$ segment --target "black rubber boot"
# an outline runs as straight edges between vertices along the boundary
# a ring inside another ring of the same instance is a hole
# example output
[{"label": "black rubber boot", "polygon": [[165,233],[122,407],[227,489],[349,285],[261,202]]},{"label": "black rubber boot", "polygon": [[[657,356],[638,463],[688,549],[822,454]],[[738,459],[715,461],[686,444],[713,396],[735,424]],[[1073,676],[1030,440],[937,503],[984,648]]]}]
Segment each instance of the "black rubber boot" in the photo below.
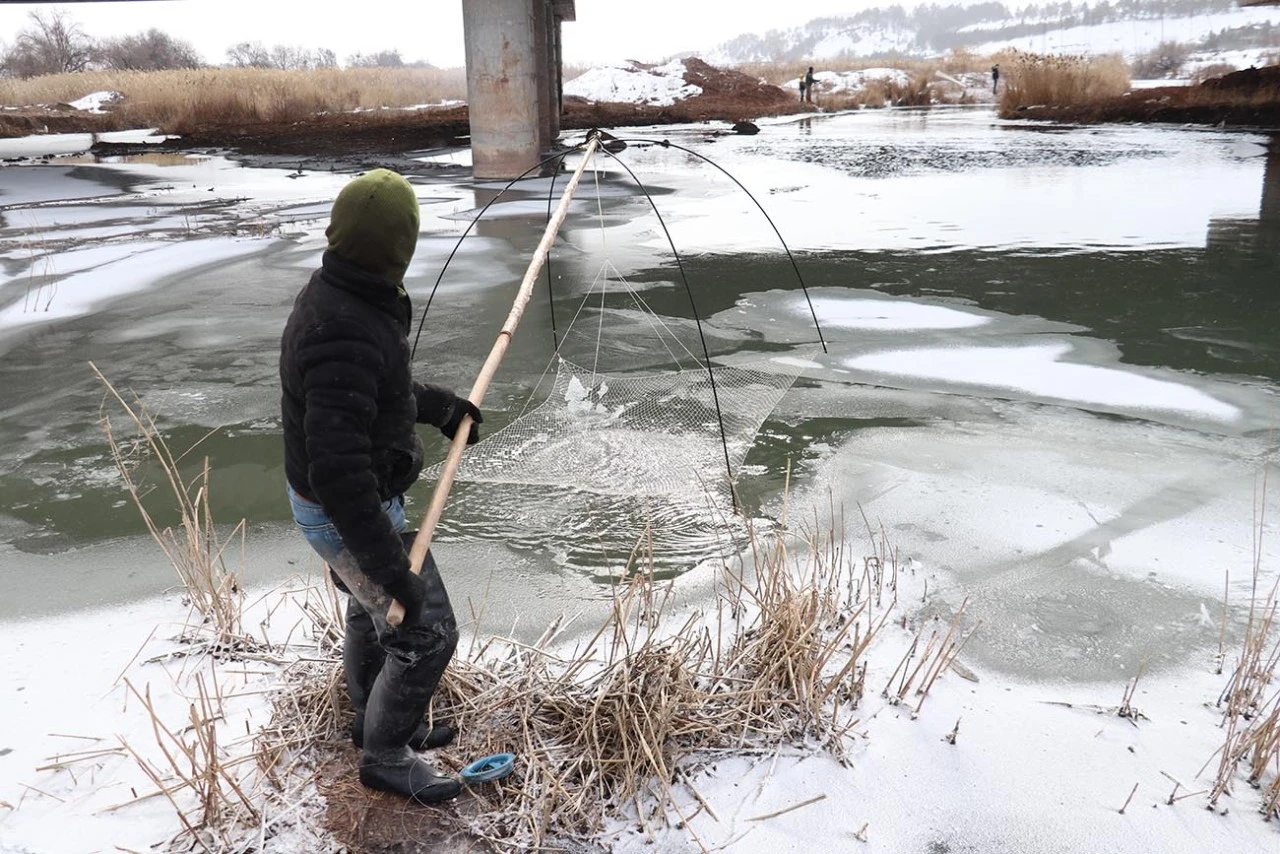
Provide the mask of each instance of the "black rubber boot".
[{"label": "black rubber boot", "polygon": [[[409,747],[417,752],[446,746],[454,740],[456,732],[449,724],[439,723],[429,728],[424,722],[418,726],[408,743]],[[362,711],[357,713],[352,725],[351,736],[353,744],[358,748],[363,748],[364,740],[363,732],[365,721],[365,715]]]},{"label": "black rubber boot", "polygon": [[[368,696],[386,657],[378,638],[373,620],[354,597],[350,597],[347,606],[344,642],[344,668],[349,697],[355,716],[350,733],[353,744],[358,748],[363,748],[363,730]],[[428,728],[424,722],[419,725],[409,741],[409,746],[417,751],[445,746],[455,738],[455,731],[444,723]]]},{"label": "black rubber boot", "polygon": [[400,662],[393,653],[376,681],[371,694],[364,727],[364,745],[360,761],[359,776],[363,785],[376,790],[396,793],[422,804],[431,804],[452,799],[462,791],[460,781],[438,774],[432,765],[413,750],[408,743],[415,730],[421,723],[430,694],[424,696],[412,679],[407,680],[396,673]]},{"label": "black rubber boot", "polygon": [[397,793],[419,803],[428,804],[452,799],[462,791],[461,782],[441,775],[409,746],[423,720],[430,700],[456,647],[458,636],[455,619],[434,561],[429,554],[421,570],[427,594],[419,614],[407,614],[400,627],[390,627],[381,619],[390,598],[369,605],[379,607],[377,626],[386,658],[368,694],[363,731],[363,746],[360,764],[360,781],[369,788]]}]

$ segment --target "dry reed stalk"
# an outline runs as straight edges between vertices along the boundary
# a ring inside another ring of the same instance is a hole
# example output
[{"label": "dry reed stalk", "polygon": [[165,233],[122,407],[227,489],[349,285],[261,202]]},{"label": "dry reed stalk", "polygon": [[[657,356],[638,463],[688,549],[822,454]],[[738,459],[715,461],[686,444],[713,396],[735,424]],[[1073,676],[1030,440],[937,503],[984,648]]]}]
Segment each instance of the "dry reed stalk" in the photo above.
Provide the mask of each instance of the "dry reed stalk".
[{"label": "dry reed stalk", "polygon": [[1133,680],[1127,684],[1119,707],[1116,713],[1118,717],[1125,718],[1136,724],[1138,720],[1147,718],[1142,712],[1131,704],[1134,697],[1138,683],[1149,665],[1149,659],[1144,658],[1141,662]]},{"label": "dry reed stalk", "polygon": [[[175,569],[195,611],[201,616],[201,629],[211,634],[207,649],[220,655],[262,650],[262,645],[246,634],[242,625],[243,594],[236,571],[228,568],[223,552],[239,538],[242,548],[246,525],[243,519],[226,535],[220,535],[215,525],[209,499],[210,468],[207,457],[195,475],[184,474],[181,464],[186,454],[176,455],[168,446],[156,422],[136,397],[131,405],[93,363],[89,363],[92,370],[124,412],[135,433],[128,439],[118,437],[104,405],[99,419],[117,469],[152,538]],[[177,506],[179,525],[161,527],[143,499],[155,488],[147,483],[148,466],[158,467],[160,483],[167,487]]]},{"label": "dry reed stalk", "polygon": [[[1280,814],[1280,692],[1276,688],[1276,676],[1280,661],[1280,632],[1273,632],[1280,603],[1280,577],[1276,581],[1264,600],[1258,599],[1261,574],[1263,521],[1265,517],[1268,472],[1264,469],[1259,498],[1255,505],[1252,579],[1250,601],[1242,645],[1236,667],[1218,700],[1219,707],[1225,706],[1223,714],[1224,741],[1214,755],[1219,760],[1208,802],[1209,808],[1215,808],[1223,794],[1229,794],[1239,768],[1245,766],[1248,785],[1264,790],[1260,810],[1268,820]],[[1272,768],[1273,777],[1269,783],[1263,777]]]},{"label": "dry reed stalk", "polygon": [[1139,783],[1135,783],[1124,803],[1119,810],[1119,815],[1124,815],[1129,805],[1139,786]]}]

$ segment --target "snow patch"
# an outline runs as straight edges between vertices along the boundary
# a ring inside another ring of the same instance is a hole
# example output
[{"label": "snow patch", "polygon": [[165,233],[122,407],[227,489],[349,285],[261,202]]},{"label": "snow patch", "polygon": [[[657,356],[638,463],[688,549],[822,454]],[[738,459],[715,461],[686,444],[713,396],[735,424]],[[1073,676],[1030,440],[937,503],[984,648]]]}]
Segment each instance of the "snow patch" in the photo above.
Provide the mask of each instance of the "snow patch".
[{"label": "snow patch", "polygon": [[113,103],[122,97],[121,93],[110,91],[101,91],[91,93],[68,104],[75,109],[92,113],[99,114],[106,112],[102,107]]},{"label": "snow patch", "polygon": [[632,61],[593,68],[564,84],[564,94],[598,102],[632,103],[656,106],[669,106],[679,101],[701,94],[701,87],[685,82],[685,67],[682,60],[676,60],[665,65],[649,68]]}]

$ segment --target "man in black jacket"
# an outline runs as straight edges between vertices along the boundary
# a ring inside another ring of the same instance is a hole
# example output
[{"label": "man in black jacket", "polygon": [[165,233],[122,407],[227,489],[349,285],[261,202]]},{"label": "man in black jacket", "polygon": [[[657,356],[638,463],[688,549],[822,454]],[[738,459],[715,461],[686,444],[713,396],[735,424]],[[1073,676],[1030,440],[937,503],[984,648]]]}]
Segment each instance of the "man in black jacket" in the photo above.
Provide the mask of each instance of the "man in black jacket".
[{"label": "man in black jacket", "polygon": [[[428,803],[454,798],[462,788],[457,781],[440,775],[414,751],[445,744],[453,737],[448,726],[426,727],[424,713],[457,644],[457,625],[438,569],[429,554],[419,576],[410,572],[407,551],[413,536],[405,533],[403,492],[416,481],[423,464],[423,449],[414,424],[432,424],[452,439],[465,416],[472,418],[468,442],[476,442],[481,414],[471,402],[446,389],[412,380],[408,336],[413,311],[402,281],[416,246],[419,228],[418,203],[412,186],[396,172],[380,169],[363,174],[343,187],[333,206],[322,264],[298,295],[282,337],[280,368],[288,493],[297,525],[349,595],[343,661],[355,718],[351,738],[362,751],[359,779],[367,786]],[[393,599],[404,605],[406,616],[400,626],[391,627],[384,618]]]}]

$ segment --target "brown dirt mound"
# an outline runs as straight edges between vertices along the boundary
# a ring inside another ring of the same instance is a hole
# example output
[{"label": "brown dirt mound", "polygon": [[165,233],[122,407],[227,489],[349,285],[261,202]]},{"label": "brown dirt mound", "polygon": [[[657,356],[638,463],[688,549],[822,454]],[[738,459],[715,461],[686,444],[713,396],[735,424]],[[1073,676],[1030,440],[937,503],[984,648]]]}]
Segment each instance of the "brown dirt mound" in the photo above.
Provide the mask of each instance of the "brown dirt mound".
[{"label": "brown dirt mound", "polygon": [[703,88],[701,93],[668,106],[651,106],[625,103],[593,102],[573,96],[565,97],[562,127],[566,129],[610,128],[651,124],[667,124],[723,121],[731,124],[759,117],[814,111],[814,106],[800,103],[783,89],[738,71],[717,68],[697,58],[684,59],[686,71],[684,78],[686,82]]},{"label": "brown dirt mound", "polygon": [[1249,68],[1229,73],[1220,77],[1212,78],[1201,84],[1204,89],[1238,92],[1252,92],[1269,88],[1280,90],[1280,65],[1260,68]]}]

